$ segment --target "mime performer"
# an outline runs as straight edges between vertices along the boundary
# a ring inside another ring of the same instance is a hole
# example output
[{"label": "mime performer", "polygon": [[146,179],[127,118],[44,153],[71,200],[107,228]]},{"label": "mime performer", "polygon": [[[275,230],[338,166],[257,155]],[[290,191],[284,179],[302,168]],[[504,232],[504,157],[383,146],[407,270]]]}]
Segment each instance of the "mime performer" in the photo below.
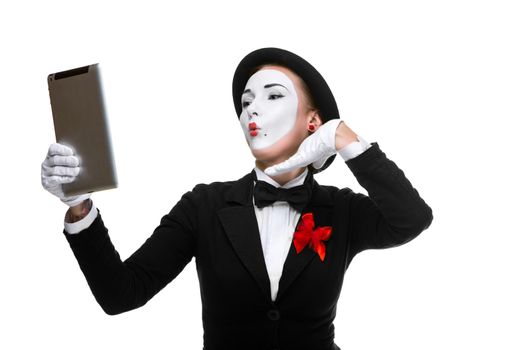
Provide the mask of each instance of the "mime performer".
[{"label": "mime performer", "polygon": [[[142,306],[177,276],[191,259],[195,258],[202,302],[203,346],[205,350],[229,349],[336,350],[333,321],[345,273],[355,255],[367,249],[382,249],[402,245],[415,238],[432,223],[432,211],[396,164],[387,158],[377,142],[369,143],[341,120],[333,94],[320,73],[304,59],[289,51],[276,48],[263,48],[252,52],[241,60],[234,74],[232,90],[235,109],[248,145],[255,159],[255,166],[251,172],[234,181],[199,184],[182,196],[139,249],[123,262],[113,246],[101,215],[88,194],[66,198],[61,189],[62,184],[74,181],[80,170],[79,161],[72,149],[60,144],[52,144],[42,165],[42,186],[70,207],[65,216],[64,234],[96,300],[107,314],[116,315]],[[341,157],[349,169],[345,176],[354,176],[369,195],[316,183],[313,175],[327,169],[336,156]]]}]

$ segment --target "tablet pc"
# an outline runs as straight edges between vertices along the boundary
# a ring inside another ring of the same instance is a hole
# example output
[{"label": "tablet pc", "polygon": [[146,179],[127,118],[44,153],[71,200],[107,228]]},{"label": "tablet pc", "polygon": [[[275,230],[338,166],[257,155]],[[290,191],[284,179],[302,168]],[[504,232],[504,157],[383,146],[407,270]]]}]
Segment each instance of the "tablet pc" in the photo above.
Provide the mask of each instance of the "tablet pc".
[{"label": "tablet pc", "polygon": [[72,148],[79,159],[81,170],[74,182],[61,185],[65,196],[75,195],[97,191],[105,190],[117,187],[117,179],[111,142],[104,102],[100,70],[98,64],[81,67],[48,75],[48,83],[55,133],[57,142]]}]

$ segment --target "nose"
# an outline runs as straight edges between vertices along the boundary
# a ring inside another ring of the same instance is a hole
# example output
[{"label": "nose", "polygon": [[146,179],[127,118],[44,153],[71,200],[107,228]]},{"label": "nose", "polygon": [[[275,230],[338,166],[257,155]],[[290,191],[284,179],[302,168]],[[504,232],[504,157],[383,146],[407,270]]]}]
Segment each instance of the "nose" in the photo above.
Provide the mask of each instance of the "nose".
[{"label": "nose", "polygon": [[253,102],[247,107],[247,112],[250,119],[254,117],[254,116],[258,116],[258,114],[257,109],[255,105],[255,101],[251,101]]}]

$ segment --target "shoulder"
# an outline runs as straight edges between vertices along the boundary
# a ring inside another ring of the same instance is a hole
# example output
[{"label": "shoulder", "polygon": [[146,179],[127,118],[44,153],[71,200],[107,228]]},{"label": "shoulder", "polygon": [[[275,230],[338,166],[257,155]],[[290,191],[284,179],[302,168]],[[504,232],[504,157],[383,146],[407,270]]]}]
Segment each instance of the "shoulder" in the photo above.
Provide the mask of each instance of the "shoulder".
[{"label": "shoulder", "polygon": [[320,184],[315,181],[315,183],[314,188],[318,191],[333,198],[340,195],[344,195],[346,196],[351,195],[356,193],[350,188],[346,187],[340,188],[335,186],[329,185]]},{"label": "shoulder", "polygon": [[230,181],[216,181],[208,183],[200,183],[194,186],[194,187],[191,191],[187,192],[190,193],[194,196],[200,197],[215,196],[219,196],[226,193],[230,191],[230,190],[235,184],[238,180],[234,180]]},{"label": "shoulder", "polygon": [[346,187],[344,188],[339,188],[335,186],[327,185],[321,185],[315,182],[312,196],[312,200],[313,204],[318,205],[326,205],[331,206],[335,205],[337,206],[343,203],[347,203],[348,200],[356,194],[352,189]]},{"label": "shoulder", "polygon": [[209,183],[201,183],[196,185],[192,190],[187,192],[184,196],[195,201],[202,205],[224,203],[230,201],[234,201],[244,203],[250,195],[253,184],[250,174],[248,174],[239,179],[227,181],[217,181]]}]

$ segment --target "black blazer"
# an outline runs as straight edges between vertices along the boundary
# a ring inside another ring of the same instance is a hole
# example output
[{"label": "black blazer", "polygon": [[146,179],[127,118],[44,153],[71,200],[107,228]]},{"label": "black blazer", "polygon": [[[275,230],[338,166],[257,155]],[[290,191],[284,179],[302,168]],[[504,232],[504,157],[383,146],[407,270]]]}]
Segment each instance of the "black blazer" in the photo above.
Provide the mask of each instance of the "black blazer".
[{"label": "black blazer", "polygon": [[286,259],[275,303],[270,298],[270,284],[265,265],[256,218],[252,202],[253,181],[250,173],[236,181],[200,184],[182,197],[142,246],[123,263],[111,242],[100,214],[89,228],[75,235],[64,233],[96,299],[106,313],[114,315],[143,306],[151,298],[176,277],[194,256],[200,283],[205,350],[246,349],[320,350],[339,349],[334,343],[334,329],[333,322],[345,272],[354,256],[365,249],[379,249],[397,246],[410,241],[429,226],[433,218],[432,211],[394,162],[389,160],[376,143],[372,143],[372,147],[346,163],[359,182],[368,192],[370,197],[352,190],[320,185],[315,180],[311,200],[302,213],[312,212],[317,226],[332,226],[332,235],[326,244],[326,256],[324,262],[308,246],[298,255],[292,243]]}]

